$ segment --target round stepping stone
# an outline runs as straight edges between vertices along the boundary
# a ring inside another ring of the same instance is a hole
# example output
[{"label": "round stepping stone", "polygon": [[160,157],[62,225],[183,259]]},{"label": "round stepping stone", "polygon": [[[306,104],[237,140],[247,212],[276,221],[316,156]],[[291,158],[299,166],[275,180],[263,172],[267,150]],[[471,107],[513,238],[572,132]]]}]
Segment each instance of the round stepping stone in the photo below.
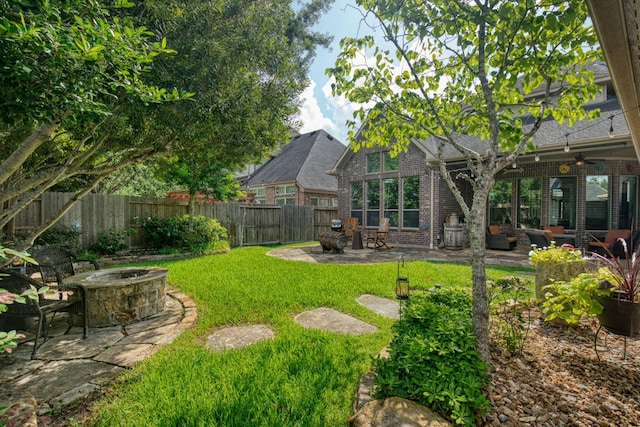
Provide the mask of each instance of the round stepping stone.
[{"label": "round stepping stone", "polygon": [[400,308],[398,302],[392,299],[369,294],[363,294],[355,300],[361,305],[385,317],[399,320],[400,316],[399,312]]},{"label": "round stepping stone", "polygon": [[220,330],[208,336],[206,348],[216,351],[220,351],[245,347],[263,340],[273,338],[274,332],[269,328],[263,325],[252,325],[250,326],[229,327]]},{"label": "round stepping stone", "polygon": [[378,328],[353,317],[329,308],[319,308],[314,310],[303,312],[294,317],[294,321],[305,328],[312,329],[317,329],[345,334],[356,335],[375,332]]}]

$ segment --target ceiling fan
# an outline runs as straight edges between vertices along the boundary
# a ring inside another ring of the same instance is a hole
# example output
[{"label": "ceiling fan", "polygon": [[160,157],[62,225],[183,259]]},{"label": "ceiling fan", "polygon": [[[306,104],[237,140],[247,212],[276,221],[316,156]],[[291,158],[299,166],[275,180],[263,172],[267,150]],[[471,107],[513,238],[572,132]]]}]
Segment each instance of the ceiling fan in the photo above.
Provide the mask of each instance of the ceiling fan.
[{"label": "ceiling fan", "polygon": [[575,166],[583,166],[586,164],[595,165],[597,162],[586,160],[582,153],[579,153],[579,154],[575,156],[575,163],[574,161]]}]

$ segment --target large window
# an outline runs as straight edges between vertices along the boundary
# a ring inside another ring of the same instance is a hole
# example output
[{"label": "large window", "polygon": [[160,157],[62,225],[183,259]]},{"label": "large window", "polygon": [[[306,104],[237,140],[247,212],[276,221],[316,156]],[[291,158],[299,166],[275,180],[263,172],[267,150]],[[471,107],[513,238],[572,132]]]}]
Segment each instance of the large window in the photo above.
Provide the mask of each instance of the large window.
[{"label": "large window", "polygon": [[608,176],[586,176],[585,219],[585,228],[588,230],[609,230],[610,197],[609,180]]},{"label": "large window", "polygon": [[385,153],[384,151],[384,161],[383,168],[384,172],[396,171],[398,170],[399,158],[398,156],[394,157],[391,157],[391,155],[390,151],[386,151]]},{"label": "large window", "polygon": [[380,153],[371,153],[366,155],[366,173],[376,173],[380,172]]},{"label": "large window", "polygon": [[398,178],[391,178],[389,179],[385,179],[383,184],[384,186],[383,200],[384,206],[384,217],[390,218],[390,225],[396,227],[398,226],[398,217],[399,213],[398,208]]},{"label": "large window", "polygon": [[362,182],[358,181],[350,183],[350,217],[358,218],[358,223],[362,225],[363,223],[363,189]]},{"label": "large window", "polygon": [[550,199],[549,204],[549,225],[561,225],[569,229],[576,229],[577,205],[577,177],[554,177],[550,178],[549,195]]},{"label": "large window", "polygon": [[497,180],[490,192],[488,197],[489,213],[489,225],[494,225],[508,223],[512,223],[511,212],[512,188],[512,184],[511,180]]},{"label": "large window", "polygon": [[275,192],[276,196],[285,195],[293,195],[296,193],[296,189],[295,185],[288,185],[284,186],[277,186],[275,190]]},{"label": "large window", "polygon": [[519,228],[541,228],[542,198],[542,178],[523,178],[518,180],[518,202],[517,219]]},{"label": "large window", "polygon": [[279,205],[295,205],[295,198],[276,198],[276,204]]},{"label": "large window", "polygon": [[403,227],[414,228],[419,228],[419,204],[420,200],[419,193],[419,185],[420,179],[416,176],[412,177],[406,177],[402,179],[403,204],[402,205],[402,223]]},{"label": "large window", "polygon": [[640,229],[634,220],[636,216],[637,194],[637,190],[638,180],[636,176],[620,176],[620,185],[618,205],[619,205],[618,228],[623,229],[632,229],[632,225],[634,229]]},{"label": "large window", "polygon": [[366,226],[373,227],[377,227],[379,224],[380,202],[380,191],[379,180],[371,180],[366,182]]}]

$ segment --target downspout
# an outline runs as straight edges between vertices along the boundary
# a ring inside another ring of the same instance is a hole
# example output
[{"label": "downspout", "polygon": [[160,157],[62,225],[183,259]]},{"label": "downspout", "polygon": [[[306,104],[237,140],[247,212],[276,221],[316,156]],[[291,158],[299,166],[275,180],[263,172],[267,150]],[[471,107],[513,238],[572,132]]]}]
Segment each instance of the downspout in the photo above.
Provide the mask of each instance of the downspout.
[{"label": "downspout", "polygon": [[435,205],[434,198],[435,200],[434,194],[434,190],[435,186],[434,183],[435,177],[433,168],[430,168],[431,176],[430,205],[430,225],[431,223],[430,232],[430,249],[434,249],[434,223],[435,225],[434,218],[434,213]]}]

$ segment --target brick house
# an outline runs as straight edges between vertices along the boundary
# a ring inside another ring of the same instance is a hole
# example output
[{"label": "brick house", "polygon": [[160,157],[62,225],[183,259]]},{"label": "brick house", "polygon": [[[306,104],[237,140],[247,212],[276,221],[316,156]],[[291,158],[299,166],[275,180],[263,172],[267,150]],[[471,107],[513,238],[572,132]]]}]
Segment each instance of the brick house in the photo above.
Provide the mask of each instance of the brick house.
[{"label": "brick house", "polygon": [[308,205],[334,207],[339,203],[337,197],[338,183],[337,178],[326,173],[335,163],[345,149],[345,145],[324,130],[319,130],[308,133],[292,135],[289,143],[282,146],[281,150],[249,176],[246,184],[247,192],[255,195],[254,203],[272,205]]},{"label": "brick house", "polygon": [[[518,245],[529,245],[525,231],[548,225],[563,225],[568,233],[575,234],[577,246],[584,246],[595,236],[602,237],[608,229],[628,228],[637,223],[638,179],[640,168],[624,115],[613,88],[606,65],[600,63],[592,65],[596,78],[602,89],[599,97],[587,105],[587,109],[600,108],[600,119],[576,122],[571,128],[552,120],[545,120],[535,138],[536,152],[523,154],[513,168],[506,168],[496,176],[496,183],[490,195],[487,216],[488,225],[498,225],[518,236]],[[402,244],[413,244],[436,248],[442,243],[445,218],[453,213],[463,215],[445,182],[439,175],[434,144],[430,141],[413,141],[406,152],[392,158],[387,147],[364,148],[355,153],[348,147],[331,171],[338,179],[339,218],[356,217],[365,229],[377,228],[381,217],[390,217],[392,226],[389,240]],[[451,153],[446,161],[453,177],[467,170],[464,159]],[[470,201],[473,193],[469,185],[461,185],[463,196]],[[471,139],[464,143],[480,148],[482,141]]]}]

